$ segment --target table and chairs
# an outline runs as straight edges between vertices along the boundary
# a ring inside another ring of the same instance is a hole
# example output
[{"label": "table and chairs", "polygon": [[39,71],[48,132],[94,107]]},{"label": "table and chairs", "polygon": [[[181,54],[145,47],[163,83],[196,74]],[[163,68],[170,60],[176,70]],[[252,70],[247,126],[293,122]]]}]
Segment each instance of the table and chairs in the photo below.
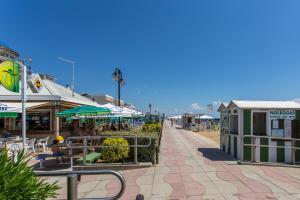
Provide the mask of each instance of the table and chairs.
[{"label": "table and chairs", "polygon": [[24,149],[27,153],[27,151],[31,151],[35,154],[39,151],[45,152],[49,149],[47,148],[48,144],[49,136],[45,138],[40,139],[32,138],[31,139],[27,138],[26,139],[25,147],[23,147],[23,138],[19,136],[15,136],[17,137],[0,138],[0,148],[6,148],[8,151],[8,155],[10,155],[18,153],[19,151]]}]

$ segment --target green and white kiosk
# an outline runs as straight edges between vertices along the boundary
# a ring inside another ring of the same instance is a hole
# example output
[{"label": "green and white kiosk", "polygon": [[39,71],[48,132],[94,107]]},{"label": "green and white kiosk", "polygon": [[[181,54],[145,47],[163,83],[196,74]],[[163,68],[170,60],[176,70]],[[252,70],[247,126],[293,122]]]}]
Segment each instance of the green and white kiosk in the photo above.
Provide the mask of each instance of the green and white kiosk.
[{"label": "green and white kiosk", "polygon": [[300,161],[300,104],[293,101],[249,101],[233,100],[228,104],[222,103],[218,110],[220,113],[221,122],[220,149],[242,161],[261,162],[275,162],[290,163],[294,164]]}]

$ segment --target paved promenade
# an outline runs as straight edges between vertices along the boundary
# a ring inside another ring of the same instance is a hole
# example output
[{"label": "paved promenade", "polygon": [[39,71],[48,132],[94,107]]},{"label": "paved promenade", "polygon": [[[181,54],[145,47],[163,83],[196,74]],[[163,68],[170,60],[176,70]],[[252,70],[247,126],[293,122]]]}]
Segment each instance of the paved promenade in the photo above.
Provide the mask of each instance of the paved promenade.
[{"label": "paved promenade", "polygon": [[[134,200],[137,194],[143,194],[145,199],[158,200],[168,199],[179,200],[189,199],[199,200],[203,199],[210,200],[234,200],[239,199],[243,200],[250,199],[268,200],[272,199],[293,200],[300,199],[300,168],[288,168],[261,166],[257,166],[237,165],[235,161],[229,156],[218,150],[218,144],[211,140],[192,132],[172,127],[167,121],[164,126],[160,158],[160,164],[150,168],[120,171],[125,176],[127,185],[126,191],[121,199],[128,200]],[[118,181],[108,176],[83,176],[79,186],[79,197],[101,197],[115,194],[120,188]],[[64,187],[60,192],[60,199],[66,199],[65,179],[59,178],[50,178],[49,181],[53,181],[58,180],[60,185]]]}]

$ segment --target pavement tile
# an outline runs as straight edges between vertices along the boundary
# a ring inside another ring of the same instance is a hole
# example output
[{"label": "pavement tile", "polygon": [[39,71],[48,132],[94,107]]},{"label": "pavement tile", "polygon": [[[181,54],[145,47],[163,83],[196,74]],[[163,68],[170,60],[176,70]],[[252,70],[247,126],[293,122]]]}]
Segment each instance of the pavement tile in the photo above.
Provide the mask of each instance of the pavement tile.
[{"label": "pavement tile", "polygon": [[[186,175],[190,175],[191,178],[195,181],[199,182],[199,183],[208,181],[212,181],[211,180],[207,174],[208,173],[200,172],[196,172],[194,173],[190,173]],[[184,180],[186,180],[185,178]],[[188,182],[187,180],[186,182]]]},{"label": "pavement tile", "polygon": [[218,190],[220,194],[233,194],[238,193],[238,189],[237,188],[234,184],[226,182],[227,181],[213,181],[213,184],[217,190]]},{"label": "pavement tile", "polygon": [[210,179],[210,180],[215,181],[223,180],[221,179],[217,176],[217,172],[208,172],[206,173],[207,175]]},{"label": "pavement tile", "polygon": [[145,175],[141,176],[136,179],[136,184],[139,185],[152,185],[154,180],[154,175]]},{"label": "pavement tile", "polygon": [[244,184],[252,190],[253,192],[258,193],[266,193],[271,192],[270,188],[269,188],[266,186],[256,181],[250,180],[246,180],[248,181],[243,181],[243,185]]},{"label": "pavement tile", "polygon": [[168,184],[165,183],[161,184],[154,184],[152,190],[152,195],[158,196],[161,197],[166,197],[170,196],[170,195],[172,191],[172,187]]},{"label": "pavement tile", "polygon": [[188,200],[225,200],[225,198],[221,195],[200,195],[198,196],[192,196],[188,197]]},{"label": "pavement tile", "polygon": [[182,179],[180,174],[176,174],[172,173],[174,174],[168,174],[164,175],[164,178],[165,182],[170,184],[175,183],[182,183]]},{"label": "pavement tile", "polygon": [[90,181],[92,182],[79,183],[78,186],[78,192],[81,193],[85,193],[90,192],[95,188],[98,183],[98,181]]}]

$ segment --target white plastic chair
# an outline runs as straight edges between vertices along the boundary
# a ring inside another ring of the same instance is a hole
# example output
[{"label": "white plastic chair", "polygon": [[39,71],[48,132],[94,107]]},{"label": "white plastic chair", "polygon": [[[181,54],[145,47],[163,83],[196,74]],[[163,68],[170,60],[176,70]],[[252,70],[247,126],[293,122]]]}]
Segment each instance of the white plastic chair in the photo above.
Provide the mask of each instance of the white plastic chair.
[{"label": "white plastic chair", "polygon": [[5,148],[5,139],[1,138],[0,139],[0,148]]},{"label": "white plastic chair", "polygon": [[39,139],[37,142],[37,148],[38,150],[41,146],[43,148],[43,152],[45,152],[49,149],[47,148],[48,144],[49,136],[43,139]]},{"label": "white plastic chair", "polygon": [[11,144],[8,150],[8,157],[14,156],[12,157],[16,158],[16,156],[19,152],[20,150],[20,146],[18,144],[12,143],[14,144]]},{"label": "white plastic chair", "polygon": [[25,143],[25,147],[26,151],[30,149],[32,150],[34,154],[36,153],[35,149],[35,145],[36,139],[34,138],[29,140],[28,140],[26,144]]}]

